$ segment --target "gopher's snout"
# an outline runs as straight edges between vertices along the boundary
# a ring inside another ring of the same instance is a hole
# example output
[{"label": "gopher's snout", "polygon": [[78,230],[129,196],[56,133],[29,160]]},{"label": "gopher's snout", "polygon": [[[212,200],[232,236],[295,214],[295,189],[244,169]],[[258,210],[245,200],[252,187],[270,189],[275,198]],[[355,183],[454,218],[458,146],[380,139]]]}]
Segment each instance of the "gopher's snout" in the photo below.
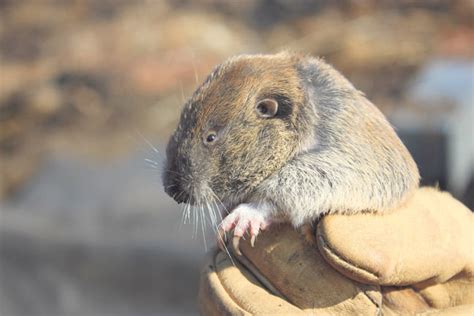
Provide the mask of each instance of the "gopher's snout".
[{"label": "gopher's snout", "polygon": [[171,197],[178,203],[188,203],[190,200],[190,196],[183,187],[182,182],[183,181],[174,175],[171,174],[173,173],[169,171],[165,172],[165,173],[163,181],[164,187],[165,192]]}]

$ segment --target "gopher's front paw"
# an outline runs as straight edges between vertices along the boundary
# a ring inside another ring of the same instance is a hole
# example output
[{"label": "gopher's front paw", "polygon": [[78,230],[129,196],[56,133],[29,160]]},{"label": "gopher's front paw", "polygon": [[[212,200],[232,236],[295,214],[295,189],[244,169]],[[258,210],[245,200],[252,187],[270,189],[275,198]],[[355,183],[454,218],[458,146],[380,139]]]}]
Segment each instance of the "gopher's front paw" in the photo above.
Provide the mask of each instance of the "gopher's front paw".
[{"label": "gopher's front paw", "polygon": [[249,232],[251,245],[254,246],[256,238],[260,231],[266,229],[270,223],[269,214],[267,207],[258,207],[257,205],[249,203],[241,204],[233,210],[230,214],[225,217],[220,225],[218,238],[220,246],[222,249],[224,237],[226,232],[230,232],[233,228],[233,238],[232,243],[234,249],[238,255],[241,255],[239,244],[240,240],[248,229]]}]

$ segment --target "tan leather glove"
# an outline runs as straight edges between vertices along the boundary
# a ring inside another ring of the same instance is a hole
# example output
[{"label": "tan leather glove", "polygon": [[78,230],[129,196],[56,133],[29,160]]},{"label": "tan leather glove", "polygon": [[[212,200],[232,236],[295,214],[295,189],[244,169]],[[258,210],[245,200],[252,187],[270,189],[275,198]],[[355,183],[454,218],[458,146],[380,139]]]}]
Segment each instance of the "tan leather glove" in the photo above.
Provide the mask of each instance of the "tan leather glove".
[{"label": "tan leather glove", "polygon": [[301,314],[332,315],[411,315],[415,314],[474,315],[474,262],[473,239],[474,218],[470,210],[449,195],[430,188],[421,188],[405,206],[385,215],[363,214],[349,216],[339,215],[326,216],[317,224],[315,238],[316,245],[306,242],[302,235],[287,225],[274,226],[258,238],[254,249],[247,242],[241,241],[242,256],[234,260],[235,266],[226,254],[217,250],[211,253],[202,272],[199,297],[200,308],[203,315],[297,315]]}]

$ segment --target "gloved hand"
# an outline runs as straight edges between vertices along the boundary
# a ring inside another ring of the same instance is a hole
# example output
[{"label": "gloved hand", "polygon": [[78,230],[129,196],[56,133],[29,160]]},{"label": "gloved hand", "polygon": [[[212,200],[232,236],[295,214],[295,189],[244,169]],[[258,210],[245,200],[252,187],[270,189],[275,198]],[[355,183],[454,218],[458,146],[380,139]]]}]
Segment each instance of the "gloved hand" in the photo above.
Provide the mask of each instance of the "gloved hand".
[{"label": "gloved hand", "polygon": [[396,315],[431,314],[456,315],[463,314],[474,315],[474,253],[473,249],[474,217],[470,210],[449,195],[430,188],[421,188],[406,205],[388,214],[329,215],[321,219],[316,226],[313,244],[306,242],[301,234],[288,225],[273,226],[259,237],[253,249],[247,240],[241,242],[242,256],[234,257],[235,266],[224,252],[216,250],[210,253],[201,276],[199,299],[201,314],[206,315],[282,315],[314,314],[319,315]]}]

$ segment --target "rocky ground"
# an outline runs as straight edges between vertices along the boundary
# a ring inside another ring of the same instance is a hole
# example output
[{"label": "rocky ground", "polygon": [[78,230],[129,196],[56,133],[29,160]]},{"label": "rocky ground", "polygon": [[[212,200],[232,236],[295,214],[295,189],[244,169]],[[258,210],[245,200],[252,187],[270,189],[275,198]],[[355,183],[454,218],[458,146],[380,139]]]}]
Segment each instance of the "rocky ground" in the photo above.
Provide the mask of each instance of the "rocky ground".
[{"label": "rocky ground", "polygon": [[[205,250],[203,242],[192,225],[184,225],[179,231],[180,209],[163,194],[157,171],[146,169],[145,158],[161,161],[146,145],[144,137],[161,148],[177,120],[181,105],[214,65],[237,53],[272,52],[287,49],[323,56],[340,70],[392,119],[417,159],[426,183],[437,183],[450,190],[448,152],[453,151],[450,138],[466,143],[471,139],[451,135],[468,135],[464,129],[457,131],[447,119],[471,111],[457,110],[464,104],[472,107],[472,94],[465,94],[473,80],[469,75],[454,89],[434,98],[419,98],[413,87],[429,87],[428,91],[444,91],[423,76],[446,60],[459,63],[436,77],[449,79],[452,68],[457,79],[473,66],[473,9],[471,1],[398,1],[278,1],[231,2],[214,0],[194,1],[57,1],[53,0],[29,1],[1,0],[0,8],[0,315],[120,315],[196,314],[195,298],[200,263]],[[467,203],[469,195],[465,188],[452,191]],[[457,155],[469,157],[471,150]]]}]

